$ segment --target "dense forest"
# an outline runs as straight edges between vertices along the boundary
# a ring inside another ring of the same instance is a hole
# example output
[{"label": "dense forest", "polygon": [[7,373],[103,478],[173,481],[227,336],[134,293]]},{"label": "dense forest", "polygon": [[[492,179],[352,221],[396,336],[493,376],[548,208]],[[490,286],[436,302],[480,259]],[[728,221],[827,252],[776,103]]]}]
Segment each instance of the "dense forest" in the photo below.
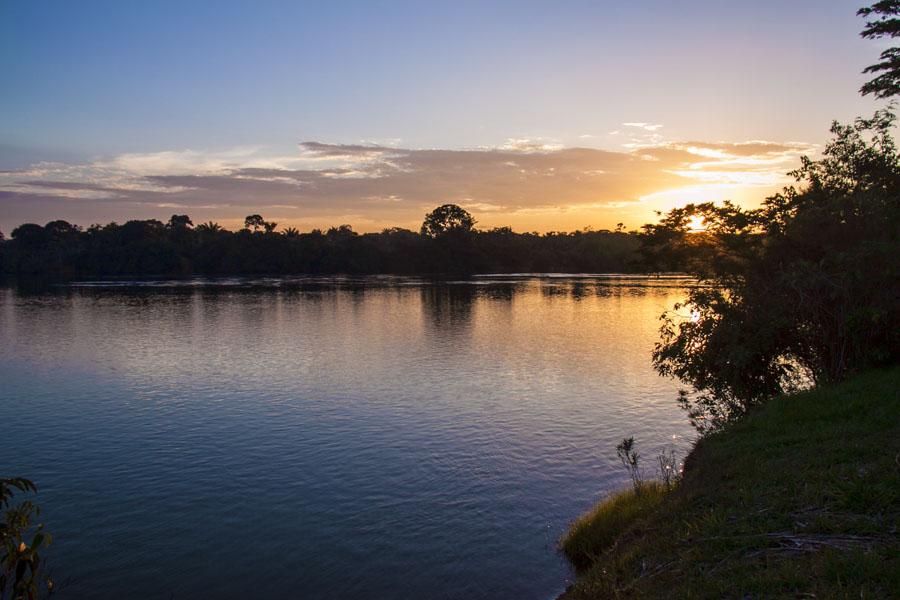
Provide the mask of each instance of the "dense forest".
[{"label": "dense forest", "polygon": [[233,233],[212,222],[195,226],[187,215],[173,215],[166,224],[157,220],[135,220],[121,224],[93,225],[85,229],[60,219],[43,225],[25,223],[12,231],[9,240],[0,235],[0,274],[23,277],[36,276],[60,278],[136,276],[193,276],[323,274],[451,274],[537,272],[631,272],[640,270],[640,235],[620,230],[536,233],[517,233],[506,227],[477,231],[473,217],[456,205],[443,205],[427,215],[420,232],[395,227],[378,233],[357,233],[348,225],[302,233],[291,227],[281,230],[258,215],[248,215],[243,229]]}]

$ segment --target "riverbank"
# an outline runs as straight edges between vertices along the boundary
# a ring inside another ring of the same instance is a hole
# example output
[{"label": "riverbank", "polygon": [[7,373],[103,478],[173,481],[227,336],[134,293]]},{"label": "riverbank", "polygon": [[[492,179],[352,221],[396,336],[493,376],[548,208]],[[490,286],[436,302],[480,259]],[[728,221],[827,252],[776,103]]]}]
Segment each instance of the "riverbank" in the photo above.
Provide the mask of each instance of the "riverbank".
[{"label": "riverbank", "polygon": [[900,598],[900,368],[865,373],[836,386],[776,399],[728,431],[703,438],[687,458],[682,482],[669,493],[656,487],[638,497],[630,490],[609,498],[574,524],[561,543],[563,551],[580,572],[576,581],[561,598],[565,600],[618,597],[665,598],[809,597],[824,598]]}]

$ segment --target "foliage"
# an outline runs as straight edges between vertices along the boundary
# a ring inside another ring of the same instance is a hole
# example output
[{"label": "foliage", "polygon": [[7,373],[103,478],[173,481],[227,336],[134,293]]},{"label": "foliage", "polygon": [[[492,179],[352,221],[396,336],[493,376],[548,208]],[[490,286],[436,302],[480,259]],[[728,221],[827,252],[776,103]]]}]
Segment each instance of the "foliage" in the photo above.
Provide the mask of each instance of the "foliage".
[{"label": "foliage", "polygon": [[123,224],[91,225],[87,230],[60,220],[43,225],[25,224],[15,229],[11,240],[0,240],[0,272],[21,277],[35,276],[61,278],[126,276],[257,275],[346,273],[351,274],[459,274],[497,272],[624,272],[636,269],[640,243],[637,233],[602,231],[585,232],[515,233],[507,227],[481,231],[469,228],[467,219],[430,220],[430,232],[443,228],[444,234],[433,236],[395,227],[378,233],[358,234],[348,225],[302,233],[292,226],[280,232],[260,215],[247,216],[245,230],[229,232],[213,221],[192,227],[188,215],[173,215],[166,225],[156,220],[130,221]]},{"label": "foliage", "polygon": [[273,233],[277,226],[277,223],[265,221],[259,214],[254,214],[246,217],[244,223],[247,230],[251,229],[255,233],[262,229],[266,233]]},{"label": "foliage", "polygon": [[657,455],[657,461],[660,472],[660,479],[665,489],[670,490],[673,486],[677,484],[680,479],[681,473],[679,471],[674,449],[669,449],[661,452]]},{"label": "foliage", "polygon": [[172,215],[167,225],[169,229],[176,230],[183,230],[194,225],[188,215]]},{"label": "foliage", "polygon": [[895,463],[900,452],[900,367],[863,373],[836,385],[775,399],[727,430],[702,438],[687,458],[682,479],[668,494],[660,484],[659,496],[637,495],[630,489],[607,500],[574,523],[562,542],[563,551],[579,571],[579,578],[562,600],[603,598],[900,598],[900,544],[896,535],[900,522],[900,470]]},{"label": "foliage", "polygon": [[0,523],[0,598],[8,598],[12,600],[31,600],[52,591],[53,583],[46,574],[41,552],[51,543],[51,536],[43,530],[43,525],[37,525],[32,536],[32,522],[39,514],[39,508],[29,500],[24,500],[15,506],[11,503],[16,492],[33,493],[38,490],[31,481],[21,478],[0,479],[0,508],[4,512],[3,519]]},{"label": "foliage", "polygon": [[474,229],[475,221],[471,214],[459,206],[452,204],[445,204],[435,209],[426,216],[421,229],[421,235],[433,238],[449,235],[470,235]]},{"label": "foliage", "polygon": [[[866,68],[863,73],[881,73],[873,79],[863,85],[860,91],[863,95],[873,94],[878,98],[888,98],[900,94],[900,48],[892,47],[883,51],[880,55],[880,62]],[[881,0],[868,7],[861,8],[857,14],[866,17],[876,17],[872,20],[867,20],[865,29],[860,33],[863,38],[873,39],[887,37],[894,38],[900,35],[900,0]]]},{"label": "foliage", "polygon": [[630,476],[635,493],[640,493],[642,488],[643,478],[639,463],[640,456],[634,448],[634,437],[624,438],[621,443],[616,446],[617,456],[628,471]]},{"label": "foliage", "polygon": [[[882,110],[871,119],[860,119],[851,125],[833,124],[833,136],[819,161],[803,157],[801,168],[791,174],[803,187],[790,187],[770,198],[757,210],[743,210],[729,203],[692,205],[672,211],[658,224],[645,226],[642,255],[653,267],[681,265],[698,276],[701,284],[689,291],[688,301],[662,317],[661,338],[653,354],[655,368],[663,375],[675,377],[693,386],[693,393],[682,392],[680,400],[696,427],[705,432],[721,427],[774,396],[810,382],[817,384],[836,381],[864,368],[896,363],[900,349],[900,288],[897,268],[900,195],[900,162],[890,131],[895,115]],[[692,232],[688,225],[697,217],[702,217],[706,231]]]}]

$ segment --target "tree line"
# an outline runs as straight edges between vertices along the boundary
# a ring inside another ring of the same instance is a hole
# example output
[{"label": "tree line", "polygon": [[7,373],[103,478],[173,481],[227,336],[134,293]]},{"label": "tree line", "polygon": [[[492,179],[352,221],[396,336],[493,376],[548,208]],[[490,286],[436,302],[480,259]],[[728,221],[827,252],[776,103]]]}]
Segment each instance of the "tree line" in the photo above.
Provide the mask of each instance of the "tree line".
[{"label": "tree line", "polygon": [[158,220],[133,220],[122,224],[92,225],[85,229],[60,219],[41,225],[28,222],[14,229],[7,240],[0,235],[0,274],[23,277],[35,276],[56,278],[150,276],[198,276],[320,274],[434,274],[461,275],[477,273],[551,272],[630,272],[642,270],[639,233],[617,230],[535,233],[517,233],[506,227],[478,230],[471,215],[459,206],[447,204],[426,215],[420,232],[394,227],[378,233],[357,233],[348,225],[302,233],[291,227],[282,230],[259,215],[249,215],[242,230],[230,231],[211,221],[194,226],[188,215],[174,215],[165,223]]}]

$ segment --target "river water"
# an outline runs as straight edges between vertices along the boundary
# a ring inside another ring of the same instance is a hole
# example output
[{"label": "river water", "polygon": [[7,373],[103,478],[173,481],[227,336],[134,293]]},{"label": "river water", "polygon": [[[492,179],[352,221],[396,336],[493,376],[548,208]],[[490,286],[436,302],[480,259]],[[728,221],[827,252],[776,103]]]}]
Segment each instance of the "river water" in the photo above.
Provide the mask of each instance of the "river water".
[{"label": "river water", "polygon": [[620,277],[486,277],[440,284],[408,278],[319,278],[154,282],[94,282],[32,290],[0,287],[0,476],[26,476],[37,482],[43,521],[55,539],[48,555],[57,581],[66,582],[64,598],[435,598],[550,599],[561,591],[572,574],[554,546],[569,521],[628,479],[613,450],[622,438],[633,434],[649,468],[658,450],[673,446],[683,455],[694,435],[676,402],[677,384],[654,374],[649,355],[658,336],[658,316],[684,297],[685,280]]}]

